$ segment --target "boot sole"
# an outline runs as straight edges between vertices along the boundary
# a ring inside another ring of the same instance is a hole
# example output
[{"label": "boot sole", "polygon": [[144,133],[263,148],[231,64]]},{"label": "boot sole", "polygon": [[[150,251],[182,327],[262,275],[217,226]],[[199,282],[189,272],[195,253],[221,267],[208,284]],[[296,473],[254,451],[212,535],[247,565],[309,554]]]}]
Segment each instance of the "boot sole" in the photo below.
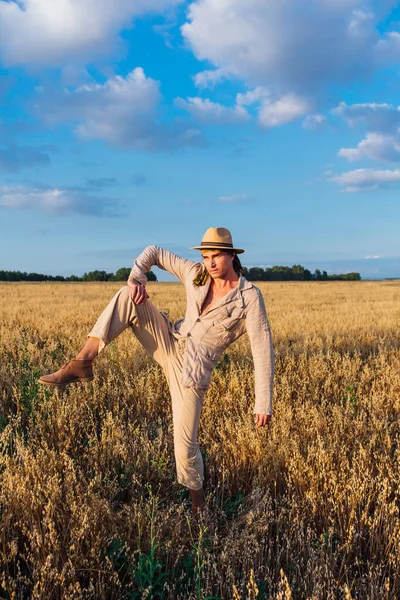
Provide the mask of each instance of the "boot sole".
[{"label": "boot sole", "polygon": [[74,380],[69,382],[61,383],[57,383],[44,381],[40,379],[37,382],[43,385],[46,385],[54,387],[63,387],[70,384],[75,383],[84,382],[88,382],[93,381],[94,377],[90,377],[92,378],[82,378]]}]

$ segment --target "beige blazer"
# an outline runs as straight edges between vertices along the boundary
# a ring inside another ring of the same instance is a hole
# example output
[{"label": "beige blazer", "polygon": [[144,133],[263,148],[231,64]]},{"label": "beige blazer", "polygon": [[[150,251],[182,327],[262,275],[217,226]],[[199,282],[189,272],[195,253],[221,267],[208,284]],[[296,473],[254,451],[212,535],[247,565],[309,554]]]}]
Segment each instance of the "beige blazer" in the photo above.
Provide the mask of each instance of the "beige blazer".
[{"label": "beige blazer", "polygon": [[209,386],[213,369],[227,347],[247,331],[249,337],[255,370],[255,414],[272,414],[272,398],[274,363],[274,355],[269,324],[261,291],[240,275],[239,284],[203,315],[199,314],[210,286],[211,280],[209,276],[204,286],[197,286],[192,282],[201,268],[201,263],[184,259],[169,251],[152,245],[145,248],[135,262],[129,277],[145,285],[147,281],[145,273],[155,266],[165,270],[174,275],[185,285],[187,300],[185,318],[173,323],[167,320],[172,335],[185,345],[182,378],[182,382],[185,387],[196,387],[205,388]]}]

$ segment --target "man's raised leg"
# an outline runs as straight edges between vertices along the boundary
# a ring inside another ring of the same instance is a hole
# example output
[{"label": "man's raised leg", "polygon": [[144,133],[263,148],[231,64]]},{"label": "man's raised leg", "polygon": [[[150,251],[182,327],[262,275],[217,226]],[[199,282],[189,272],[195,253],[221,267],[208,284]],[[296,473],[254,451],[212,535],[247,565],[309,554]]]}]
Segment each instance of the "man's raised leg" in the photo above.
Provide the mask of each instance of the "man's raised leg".
[{"label": "man's raised leg", "polygon": [[142,304],[136,304],[131,300],[131,287],[125,286],[118,291],[104,310],[88,335],[87,341],[76,357],[54,373],[40,377],[39,382],[43,384],[54,386],[61,386],[80,381],[91,381],[93,377],[93,371],[92,362],[102,349],[126,329],[131,326],[134,332],[145,347],[148,353],[159,362],[163,355],[163,347],[168,341],[168,329],[165,321],[157,309],[148,301]]}]

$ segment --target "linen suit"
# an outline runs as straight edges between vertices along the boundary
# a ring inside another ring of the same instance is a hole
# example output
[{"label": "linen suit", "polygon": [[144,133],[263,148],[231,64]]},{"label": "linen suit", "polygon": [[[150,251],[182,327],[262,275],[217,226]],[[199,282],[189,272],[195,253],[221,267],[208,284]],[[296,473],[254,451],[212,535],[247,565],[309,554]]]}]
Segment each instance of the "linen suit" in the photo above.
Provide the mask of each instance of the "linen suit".
[{"label": "linen suit", "polygon": [[272,398],[274,359],[270,328],[263,299],[260,290],[241,276],[237,285],[202,315],[201,310],[212,280],[208,277],[204,286],[197,286],[192,282],[202,268],[201,263],[184,259],[171,252],[156,246],[147,246],[135,261],[129,276],[145,286],[147,280],[145,273],[155,265],[176,276],[185,286],[187,301],[185,318],[173,323],[148,300],[143,304],[135,305],[131,298],[131,289],[127,286],[120,289],[102,313],[89,335],[100,339],[99,352],[126,328],[130,327],[147,352],[163,369],[169,385],[172,401],[174,433],[174,446],[178,481],[190,489],[197,490],[203,486],[203,462],[197,442],[197,433],[204,394],[210,383],[213,369],[227,347],[247,330],[249,336],[255,371],[255,414],[272,414]]}]

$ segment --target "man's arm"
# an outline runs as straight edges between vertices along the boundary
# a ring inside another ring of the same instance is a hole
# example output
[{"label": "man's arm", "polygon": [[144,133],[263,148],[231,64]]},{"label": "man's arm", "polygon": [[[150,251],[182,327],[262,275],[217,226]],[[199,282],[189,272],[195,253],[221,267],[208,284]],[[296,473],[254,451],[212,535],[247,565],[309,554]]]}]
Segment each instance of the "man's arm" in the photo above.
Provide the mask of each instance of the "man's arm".
[{"label": "man's arm", "polygon": [[260,291],[255,287],[257,295],[248,305],[246,320],[246,327],[250,342],[254,365],[255,373],[255,403],[254,412],[256,416],[255,421],[259,427],[265,425],[269,422],[272,412],[272,400],[274,369],[274,354],[271,334],[264,302]]},{"label": "man's arm", "polygon": [[181,281],[184,282],[191,273],[195,276],[201,264],[180,257],[169,251],[153,245],[145,248],[135,261],[128,280],[128,284],[135,281],[145,287],[147,280],[145,273],[149,271],[152,266],[156,266],[171,273]]}]

